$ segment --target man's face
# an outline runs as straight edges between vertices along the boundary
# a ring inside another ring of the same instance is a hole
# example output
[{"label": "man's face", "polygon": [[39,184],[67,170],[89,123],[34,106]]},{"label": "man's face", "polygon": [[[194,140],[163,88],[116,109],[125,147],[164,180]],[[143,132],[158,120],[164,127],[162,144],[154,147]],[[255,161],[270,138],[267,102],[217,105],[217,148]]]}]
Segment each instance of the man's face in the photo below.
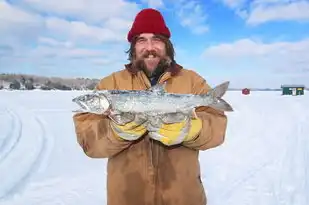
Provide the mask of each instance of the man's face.
[{"label": "man's face", "polygon": [[153,34],[147,33],[145,33],[140,35],[137,39],[135,47],[136,59],[138,61],[143,61],[148,71],[149,72],[153,72],[157,67],[161,59],[166,57],[166,51],[165,44],[161,39],[157,37]]}]

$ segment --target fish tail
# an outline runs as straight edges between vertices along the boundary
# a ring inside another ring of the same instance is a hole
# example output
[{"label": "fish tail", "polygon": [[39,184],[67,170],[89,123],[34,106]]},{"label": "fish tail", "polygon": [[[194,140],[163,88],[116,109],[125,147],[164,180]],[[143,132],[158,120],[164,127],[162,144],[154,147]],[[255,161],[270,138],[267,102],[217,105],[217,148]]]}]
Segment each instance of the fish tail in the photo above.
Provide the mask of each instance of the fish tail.
[{"label": "fish tail", "polygon": [[208,96],[209,95],[215,98],[222,98],[224,94],[225,94],[228,89],[229,85],[229,81],[223,83],[219,85],[218,85],[208,92]]},{"label": "fish tail", "polygon": [[215,109],[223,111],[232,112],[233,110],[232,106],[224,100],[220,98],[219,98],[217,103],[215,103],[208,106],[211,107]]},{"label": "fish tail", "polygon": [[204,98],[208,98],[210,97],[214,99],[215,99],[216,102],[209,105],[208,106],[218,110],[225,111],[233,111],[233,109],[231,105],[224,100],[222,98],[224,94],[225,94],[228,89],[229,85],[229,81],[227,81],[217,86],[212,89],[207,93],[201,96]]}]

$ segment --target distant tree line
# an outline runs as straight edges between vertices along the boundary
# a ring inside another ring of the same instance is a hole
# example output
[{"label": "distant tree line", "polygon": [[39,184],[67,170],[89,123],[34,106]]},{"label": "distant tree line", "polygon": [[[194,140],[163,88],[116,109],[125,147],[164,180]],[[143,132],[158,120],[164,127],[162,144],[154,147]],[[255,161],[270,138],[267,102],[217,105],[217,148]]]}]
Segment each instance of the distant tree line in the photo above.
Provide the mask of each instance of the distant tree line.
[{"label": "distant tree line", "polygon": [[56,77],[50,77],[52,78],[37,76],[24,75],[14,74],[0,74],[0,89],[2,89],[6,87],[2,84],[4,83],[8,84],[7,88],[15,90],[31,90],[35,89],[50,90],[93,90],[99,81],[98,79],[80,78],[72,79],[68,79]]}]

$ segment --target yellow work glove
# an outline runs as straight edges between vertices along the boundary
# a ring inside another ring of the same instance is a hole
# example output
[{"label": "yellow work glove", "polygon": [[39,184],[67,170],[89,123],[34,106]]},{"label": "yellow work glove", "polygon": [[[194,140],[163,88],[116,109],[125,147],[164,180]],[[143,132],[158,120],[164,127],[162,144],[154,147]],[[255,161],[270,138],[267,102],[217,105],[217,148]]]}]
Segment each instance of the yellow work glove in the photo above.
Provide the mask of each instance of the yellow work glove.
[{"label": "yellow work glove", "polygon": [[110,124],[113,131],[119,139],[125,140],[132,141],[139,139],[140,137],[146,133],[145,120],[137,116],[136,115],[134,120],[123,125],[120,125],[114,122],[115,121],[110,121]]},{"label": "yellow work glove", "polygon": [[189,141],[195,138],[200,132],[202,128],[202,122],[201,120],[197,118],[197,119],[186,118],[182,121],[177,123],[173,123],[167,124],[161,122],[161,123],[155,122],[157,123],[151,123],[151,122],[147,125],[147,129],[149,132],[149,136],[153,139],[157,140],[166,145],[169,146],[182,143],[182,142]]}]

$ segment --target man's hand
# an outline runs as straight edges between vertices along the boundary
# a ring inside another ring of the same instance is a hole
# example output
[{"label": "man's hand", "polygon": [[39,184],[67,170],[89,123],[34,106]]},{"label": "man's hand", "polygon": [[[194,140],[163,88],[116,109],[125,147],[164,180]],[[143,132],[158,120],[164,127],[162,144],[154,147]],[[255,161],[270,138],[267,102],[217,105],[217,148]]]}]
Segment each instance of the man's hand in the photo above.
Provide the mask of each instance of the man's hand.
[{"label": "man's hand", "polygon": [[181,122],[171,123],[165,123],[157,119],[149,120],[147,125],[147,129],[149,132],[149,136],[154,139],[159,141],[168,146],[179,144],[185,141],[189,141],[195,139],[198,135],[202,127],[202,122],[199,118],[193,119],[187,115]]},{"label": "man's hand", "polygon": [[[111,120],[110,124],[112,129],[115,133],[120,139],[125,140],[131,141],[139,139],[141,136],[145,134],[147,130],[146,129],[145,125],[146,121],[145,119],[139,116],[135,115],[134,114],[132,119],[132,115],[129,116],[124,113],[125,114],[118,114],[113,116],[109,115],[111,119],[118,119],[116,120]],[[117,123],[117,121],[121,122],[122,123]]]}]

